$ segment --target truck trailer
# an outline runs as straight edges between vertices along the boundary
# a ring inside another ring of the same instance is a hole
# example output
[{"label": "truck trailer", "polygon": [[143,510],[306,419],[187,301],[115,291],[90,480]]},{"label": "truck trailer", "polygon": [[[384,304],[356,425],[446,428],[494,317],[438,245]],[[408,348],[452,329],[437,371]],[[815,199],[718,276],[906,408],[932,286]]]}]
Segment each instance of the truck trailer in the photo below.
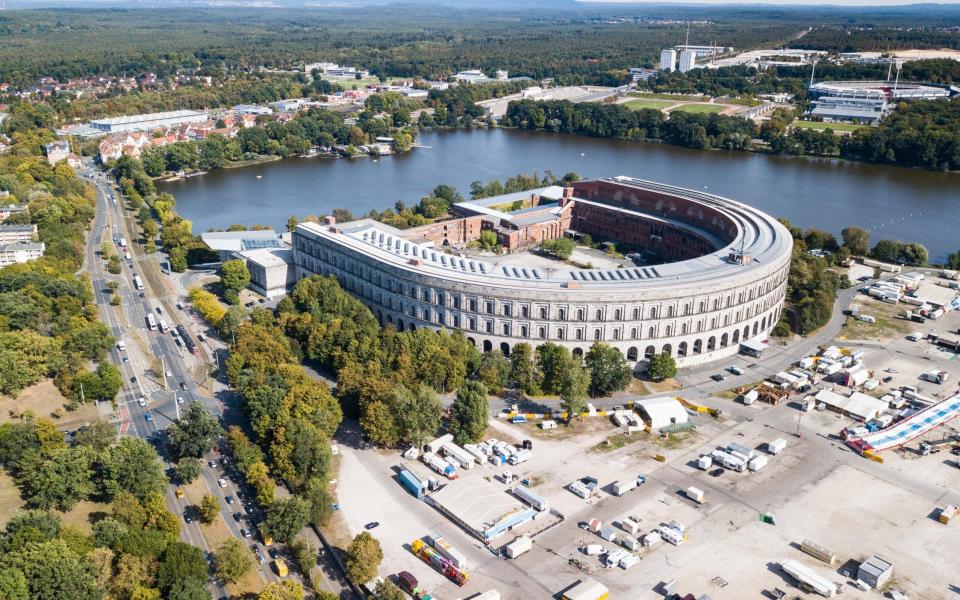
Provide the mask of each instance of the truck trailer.
[{"label": "truck trailer", "polygon": [[454,565],[452,561],[445,557],[428,545],[421,539],[416,539],[411,544],[411,551],[424,562],[429,565],[459,586],[465,585],[469,578],[469,575]]}]

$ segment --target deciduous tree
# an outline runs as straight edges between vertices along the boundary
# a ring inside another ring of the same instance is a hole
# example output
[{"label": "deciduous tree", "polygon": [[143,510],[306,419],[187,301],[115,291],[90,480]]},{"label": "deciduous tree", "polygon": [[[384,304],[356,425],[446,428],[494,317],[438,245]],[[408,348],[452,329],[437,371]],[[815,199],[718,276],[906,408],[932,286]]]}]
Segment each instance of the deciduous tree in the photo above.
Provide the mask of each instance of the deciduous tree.
[{"label": "deciduous tree", "polygon": [[368,532],[364,531],[357,535],[347,549],[346,562],[347,573],[350,579],[355,582],[367,582],[376,576],[383,554],[379,541]]},{"label": "deciduous tree", "polygon": [[661,353],[655,355],[650,359],[648,367],[648,376],[653,380],[658,381],[675,376],[677,370],[675,361],[671,355],[667,353]]},{"label": "deciduous tree", "polygon": [[621,353],[615,348],[600,342],[595,342],[591,347],[585,358],[586,366],[590,374],[590,395],[595,397],[608,395],[613,392],[623,390],[629,385],[632,371]]},{"label": "deciduous tree", "polygon": [[250,552],[240,540],[231,537],[218,547],[214,555],[214,563],[217,576],[227,582],[237,582],[253,568],[254,564]]},{"label": "deciduous tree", "polygon": [[486,389],[483,383],[472,381],[466,381],[457,391],[455,400],[451,408],[451,415],[449,427],[454,436],[455,441],[460,444],[478,441],[486,430],[488,417],[488,405]]}]

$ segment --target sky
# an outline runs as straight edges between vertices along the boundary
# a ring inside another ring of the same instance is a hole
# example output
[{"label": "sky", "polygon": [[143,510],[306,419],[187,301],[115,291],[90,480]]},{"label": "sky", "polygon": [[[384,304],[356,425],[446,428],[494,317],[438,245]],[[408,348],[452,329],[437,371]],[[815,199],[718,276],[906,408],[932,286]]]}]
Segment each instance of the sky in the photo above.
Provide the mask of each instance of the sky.
[{"label": "sky", "polygon": [[[763,5],[825,5],[848,6],[897,6],[923,3],[916,0],[765,0],[759,1],[743,0],[739,2],[733,2],[729,0],[677,0],[675,4],[718,4]],[[577,0],[584,3],[648,4],[663,4],[665,0]],[[928,4],[960,4],[960,0],[940,0]]]}]

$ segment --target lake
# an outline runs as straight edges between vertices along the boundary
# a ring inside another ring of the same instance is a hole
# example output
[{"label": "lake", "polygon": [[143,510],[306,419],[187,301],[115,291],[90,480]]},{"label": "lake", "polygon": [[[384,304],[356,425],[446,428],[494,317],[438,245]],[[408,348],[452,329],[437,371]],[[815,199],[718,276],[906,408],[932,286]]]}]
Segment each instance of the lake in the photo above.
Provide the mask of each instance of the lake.
[{"label": "lake", "polygon": [[379,158],[342,159],[294,158],[237,169],[228,169],[158,186],[176,196],[179,213],[193,222],[196,234],[212,228],[224,229],[233,224],[265,224],[284,231],[288,217],[327,214],[337,207],[346,208],[359,217],[373,209],[382,210],[401,200],[412,205],[439,183],[454,185],[467,197],[471,181],[503,180],[518,173],[552,171],[559,176],[574,170],[584,178],[626,175],[715,193],[742,201],[805,228],[816,227],[838,233],[850,224],[870,229],[872,242],[884,238],[923,243],[930,251],[931,261],[943,261],[948,253],[960,250],[960,174],[931,172],[829,159],[775,157],[756,153],[699,151],[665,145],[532,132],[497,129],[493,130],[422,132],[418,142],[424,146],[406,154]]}]

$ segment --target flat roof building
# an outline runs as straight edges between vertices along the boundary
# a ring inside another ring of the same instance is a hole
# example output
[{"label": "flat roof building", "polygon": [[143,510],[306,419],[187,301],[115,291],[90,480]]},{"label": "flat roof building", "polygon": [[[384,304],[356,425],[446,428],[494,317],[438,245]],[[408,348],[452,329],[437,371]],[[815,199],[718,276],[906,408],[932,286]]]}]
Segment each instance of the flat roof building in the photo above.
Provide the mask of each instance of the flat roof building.
[{"label": "flat roof building", "polygon": [[190,110],[172,111],[144,114],[99,119],[89,122],[92,128],[108,133],[134,131],[144,131],[164,127],[171,127],[186,123],[198,123],[205,122],[210,119],[206,113]]},{"label": "flat roof building", "polygon": [[673,72],[676,68],[677,53],[675,49],[665,49],[661,51],[660,58],[660,69],[664,71]]},{"label": "flat roof building", "polygon": [[245,260],[251,277],[250,287],[256,292],[270,299],[281,297],[287,294],[295,281],[295,271],[292,267],[293,260],[291,248],[263,248],[240,252],[239,257]]},{"label": "flat roof building", "polygon": [[640,400],[634,405],[646,424],[654,431],[673,425],[687,423],[688,415],[685,408],[674,398],[665,397]]},{"label": "flat roof building", "polygon": [[27,262],[41,258],[44,254],[45,250],[45,244],[41,242],[17,242],[8,244],[0,245],[0,267]]},{"label": "flat roof building", "polygon": [[858,420],[865,422],[875,418],[889,407],[887,403],[862,393],[855,391],[845,396],[830,390],[825,389],[819,391],[814,397],[816,402],[824,405],[829,409]]},{"label": "flat roof building", "polygon": [[428,497],[428,502],[476,537],[487,542],[532,519],[537,514],[536,510],[525,505],[504,491],[483,480],[467,483],[458,480],[451,482]]},{"label": "flat roof building", "polygon": [[0,244],[9,244],[19,242],[29,242],[34,240],[37,234],[37,224],[31,224],[17,225],[11,224],[0,224]]}]

